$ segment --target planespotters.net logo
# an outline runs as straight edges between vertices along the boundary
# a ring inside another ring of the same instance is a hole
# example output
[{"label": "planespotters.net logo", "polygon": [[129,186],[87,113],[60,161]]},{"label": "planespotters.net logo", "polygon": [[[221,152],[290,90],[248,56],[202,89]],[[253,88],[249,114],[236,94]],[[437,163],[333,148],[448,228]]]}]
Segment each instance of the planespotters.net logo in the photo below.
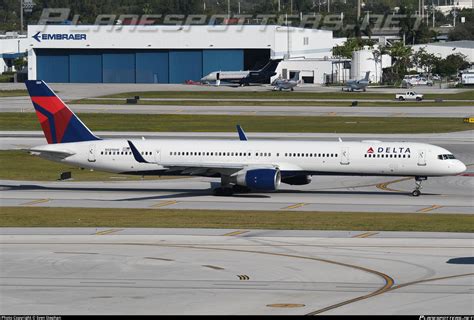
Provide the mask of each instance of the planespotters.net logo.
[{"label": "planespotters.net logo", "polygon": [[55,34],[43,33],[42,35],[40,31],[31,37],[33,38],[38,42],[42,42],[42,40],[63,40],[67,41],[71,40],[75,41],[82,40],[87,40],[87,35],[83,33],[77,33],[59,34]]},{"label": "planespotters.net logo", "polygon": [[419,318],[419,320],[474,320],[474,316],[465,316],[461,315],[453,316],[427,316],[421,315]]}]

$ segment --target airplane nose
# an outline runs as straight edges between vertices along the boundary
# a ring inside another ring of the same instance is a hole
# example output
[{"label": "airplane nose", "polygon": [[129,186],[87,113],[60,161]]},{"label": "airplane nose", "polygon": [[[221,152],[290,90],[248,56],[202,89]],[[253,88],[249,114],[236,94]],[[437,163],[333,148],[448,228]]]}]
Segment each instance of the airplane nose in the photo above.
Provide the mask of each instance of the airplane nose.
[{"label": "airplane nose", "polygon": [[465,172],[467,169],[466,165],[463,162],[459,161],[458,162],[457,166],[458,172],[458,174]]}]

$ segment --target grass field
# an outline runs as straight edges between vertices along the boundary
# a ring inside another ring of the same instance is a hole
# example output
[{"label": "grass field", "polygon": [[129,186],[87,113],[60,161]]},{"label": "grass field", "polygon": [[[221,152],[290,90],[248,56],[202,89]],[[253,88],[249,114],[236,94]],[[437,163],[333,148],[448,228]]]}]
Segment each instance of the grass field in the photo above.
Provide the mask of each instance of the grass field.
[{"label": "grass field", "polygon": [[421,231],[444,232],[474,232],[474,216],[470,215],[443,214],[375,213],[312,212],[268,211],[235,211],[201,210],[140,209],[125,209],[63,208],[29,207],[0,207],[0,227],[114,227],[195,228],[268,229],[303,230],[356,230],[379,231]]},{"label": "grass field", "polygon": [[19,90],[0,90],[0,97],[11,97],[22,96],[26,96],[28,95],[27,90],[23,90],[17,89]]},{"label": "grass field", "polygon": [[[351,106],[352,100],[344,101],[298,101],[288,101],[284,100],[280,101],[245,101],[239,100],[231,101],[199,100],[177,100],[173,101],[161,100],[139,100],[137,104],[144,105],[172,105],[195,106],[274,106],[286,106],[290,107],[299,106],[312,106],[316,107],[329,106],[342,106],[346,107]],[[397,101],[377,102],[358,101],[358,106],[363,107],[438,107],[461,106],[474,106],[474,100],[472,101],[445,101],[441,102],[425,101],[419,102],[407,101],[401,102]],[[88,104],[111,105],[125,105],[126,103],[125,99],[121,100],[87,99],[68,101],[69,104]],[[129,106],[133,109],[133,104]]]},{"label": "grass field", "polygon": [[[74,181],[125,181],[140,180],[141,176],[131,176],[85,170],[80,169],[66,164],[62,164],[50,161],[31,155],[25,151],[0,151],[0,179],[15,180],[51,181],[58,180],[60,172],[71,171]],[[145,177],[146,180],[156,179],[159,177]]]},{"label": "grass field", "polygon": [[[269,98],[276,99],[280,98],[285,99],[348,99],[394,99],[395,94],[389,93],[359,92],[300,92],[296,91],[292,92],[266,91],[240,91],[237,87],[235,91],[175,91],[177,92],[169,91],[131,92],[109,95],[103,97],[116,98],[130,98],[138,95],[142,98],[198,98],[219,99],[217,98],[240,99],[244,98],[251,99],[260,99]],[[439,98],[443,99],[462,100],[474,100],[474,90],[467,90],[459,93],[447,94],[425,94],[424,99],[435,99]],[[401,93],[409,89],[400,89]]]},{"label": "grass field", "polygon": [[[468,130],[473,128],[473,124],[464,123],[463,119],[449,118],[425,118],[379,117],[340,117],[330,116],[326,117],[278,116],[260,116],[198,115],[161,115],[139,114],[107,114],[106,118],[103,114],[84,113],[79,115],[82,121],[93,131],[134,131],[157,132],[234,132],[236,123],[242,125],[246,132],[294,132],[309,133],[313,132],[348,133],[434,133]],[[38,120],[34,113],[2,113],[0,120],[0,129],[5,130],[41,130]]]}]

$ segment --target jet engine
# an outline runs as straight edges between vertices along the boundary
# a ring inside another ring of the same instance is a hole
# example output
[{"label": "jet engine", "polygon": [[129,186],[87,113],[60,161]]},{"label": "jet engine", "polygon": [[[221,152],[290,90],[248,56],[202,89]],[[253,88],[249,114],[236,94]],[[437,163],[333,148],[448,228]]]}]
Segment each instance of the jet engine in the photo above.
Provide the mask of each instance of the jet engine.
[{"label": "jet engine", "polygon": [[293,185],[305,185],[311,183],[312,179],[312,177],[308,175],[299,175],[301,176],[283,177],[281,180],[281,182],[286,184]]},{"label": "jet engine", "polygon": [[240,186],[244,186],[252,189],[259,190],[263,190],[274,191],[278,189],[281,181],[281,172],[277,169],[253,169],[239,172],[235,175],[231,177],[233,183]]}]

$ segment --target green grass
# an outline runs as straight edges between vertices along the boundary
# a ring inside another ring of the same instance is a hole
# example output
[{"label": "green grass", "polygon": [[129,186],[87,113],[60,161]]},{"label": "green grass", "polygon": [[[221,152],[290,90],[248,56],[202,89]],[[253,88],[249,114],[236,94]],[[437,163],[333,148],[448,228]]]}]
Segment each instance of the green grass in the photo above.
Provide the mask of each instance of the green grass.
[{"label": "green grass", "polygon": [[[395,93],[353,92],[302,92],[256,91],[240,91],[237,87],[235,91],[162,91],[134,92],[122,93],[103,96],[110,98],[130,98],[137,95],[143,98],[184,98],[231,99],[262,99],[266,98],[279,99],[347,99],[394,99]],[[467,90],[459,93],[427,94],[423,95],[425,99],[434,99],[439,98],[457,100],[474,100],[474,90]],[[404,92],[408,89],[400,89],[400,92]]]},{"label": "green grass", "polygon": [[[345,101],[283,101],[244,101],[240,100],[232,101],[216,101],[210,100],[206,101],[198,100],[179,100],[175,101],[161,100],[139,100],[137,104],[142,105],[162,105],[197,106],[276,106],[286,106],[290,107],[297,106],[312,106],[316,107],[329,106],[342,106],[346,107],[351,106],[351,100]],[[395,101],[373,102],[359,101],[358,105],[362,107],[428,107],[465,106],[474,106],[474,100],[472,101],[447,101],[439,102],[427,101],[417,102],[407,101],[403,102]],[[126,105],[126,100],[113,100],[91,99],[82,99],[67,102],[70,104],[87,104],[110,105]],[[130,104],[130,108],[133,108],[134,104]]]},{"label": "green grass", "polygon": [[23,96],[27,96],[28,94],[27,90],[19,89],[17,90],[0,90],[0,97],[10,97]]},{"label": "green grass", "polygon": [[[242,125],[246,132],[280,132],[323,133],[327,132],[338,133],[436,133],[469,130],[473,128],[472,124],[464,123],[463,119],[451,118],[414,118],[392,117],[337,117],[333,116],[323,117],[283,116],[262,116],[244,115],[240,116],[220,115],[168,115],[132,114],[101,114],[85,113],[79,115],[82,121],[93,131],[134,131],[157,132],[234,132],[236,123]],[[0,120],[0,129],[5,130],[41,130],[39,123],[34,113],[2,113]]]},{"label": "green grass", "polygon": [[30,207],[0,207],[0,227],[113,227],[184,228],[221,228],[244,229],[274,229],[297,230],[351,230],[384,231],[420,231],[443,232],[474,232],[474,216],[458,214],[384,213],[311,212],[271,211],[235,211],[199,210],[141,209],[125,209],[65,208]]},{"label": "green grass", "polygon": [[[31,155],[25,151],[0,151],[0,179],[17,180],[50,181],[58,180],[60,173],[66,171],[71,171],[72,175],[73,181],[123,181],[140,180],[141,176],[135,176],[123,175],[85,170],[74,167],[70,165],[53,162]],[[157,177],[145,177],[145,179],[157,179]]]}]

